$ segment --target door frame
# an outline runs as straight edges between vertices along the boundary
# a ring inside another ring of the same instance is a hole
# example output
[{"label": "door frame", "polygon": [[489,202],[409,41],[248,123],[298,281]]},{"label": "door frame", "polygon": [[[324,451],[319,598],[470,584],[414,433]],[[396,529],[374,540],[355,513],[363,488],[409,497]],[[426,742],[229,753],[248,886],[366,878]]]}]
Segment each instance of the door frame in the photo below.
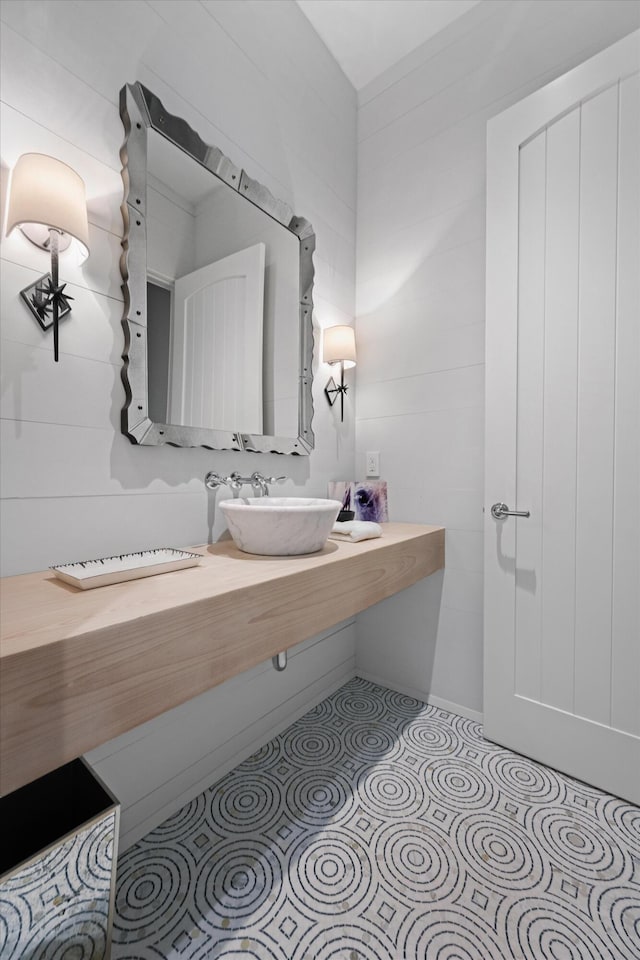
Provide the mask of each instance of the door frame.
[{"label": "door frame", "polygon": [[[529,504],[516,504],[518,241],[519,147],[559,117],[622,77],[637,72],[640,46],[640,31],[636,31],[490,120],[487,129],[486,327],[484,570],[484,735],[519,752],[640,803],[640,774],[637,738],[519,696],[519,720],[506,729],[502,717],[514,693],[515,645],[499,639],[514,635],[515,616],[515,556],[517,524],[527,520],[495,521],[490,514],[490,504],[505,501],[511,509],[528,510]],[[584,723],[591,725],[589,751],[579,746]],[[574,757],[567,764],[567,741],[576,744]]]}]

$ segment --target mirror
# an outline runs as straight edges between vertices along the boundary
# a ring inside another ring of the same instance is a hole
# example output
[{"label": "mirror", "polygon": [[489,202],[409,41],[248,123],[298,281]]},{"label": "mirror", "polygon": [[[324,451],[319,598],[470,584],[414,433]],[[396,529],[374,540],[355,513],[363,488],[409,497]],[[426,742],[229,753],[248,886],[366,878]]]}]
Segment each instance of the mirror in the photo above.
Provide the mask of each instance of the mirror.
[{"label": "mirror", "polygon": [[121,262],[125,308],[123,320],[125,339],[123,378],[127,397],[122,416],[122,430],[135,444],[163,444],[307,455],[313,447],[311,387],[313,252],[316,243],[311,226],[212,146],[207,145],[185,121],[168,113],[158,98],[139,83],[122,88],[119,107],[125,130],[125,142],[122,148],[125,232]]}]

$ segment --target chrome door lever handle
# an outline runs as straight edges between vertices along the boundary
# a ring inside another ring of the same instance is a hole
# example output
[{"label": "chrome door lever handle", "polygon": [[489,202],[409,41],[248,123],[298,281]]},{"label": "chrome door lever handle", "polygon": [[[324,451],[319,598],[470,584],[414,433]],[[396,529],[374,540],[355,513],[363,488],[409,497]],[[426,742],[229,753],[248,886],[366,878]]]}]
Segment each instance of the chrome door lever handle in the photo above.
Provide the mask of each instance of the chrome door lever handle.
[{"label": "chrome door lever handle", "polygon": [[492,505],[491,510],[491,514],[494,519],[499,520],[504,519],[509,516],[523,517],[526,518],[530,517],[530,511],[510,511],[507,505],[501,502],[497,502]]}]

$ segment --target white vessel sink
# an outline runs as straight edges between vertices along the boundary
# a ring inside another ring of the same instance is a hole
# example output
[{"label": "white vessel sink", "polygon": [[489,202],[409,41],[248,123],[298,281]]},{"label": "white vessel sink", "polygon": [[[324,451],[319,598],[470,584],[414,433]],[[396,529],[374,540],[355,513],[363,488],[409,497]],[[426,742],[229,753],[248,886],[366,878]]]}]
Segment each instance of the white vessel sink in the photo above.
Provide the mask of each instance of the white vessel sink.
[{"label": "white vessel sink", "polygon": [[219,505],[224,515],[230,532],[237,547],[246,553],[274,556],[287,556],[313,553],[323,549],[342,504],[336,500],[286,497],[255,497],[221,501]]}]

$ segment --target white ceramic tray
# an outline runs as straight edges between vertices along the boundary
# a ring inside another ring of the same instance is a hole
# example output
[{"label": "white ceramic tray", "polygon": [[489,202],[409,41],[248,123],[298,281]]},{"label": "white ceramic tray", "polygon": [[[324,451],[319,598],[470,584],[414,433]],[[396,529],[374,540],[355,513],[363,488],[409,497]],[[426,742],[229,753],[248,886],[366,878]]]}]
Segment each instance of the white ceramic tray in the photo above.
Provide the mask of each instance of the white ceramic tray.
[{"label": "white ceramic tray", "polygon": [[161,548],[88,561],[64,564],[50,567],[56,577],[81,589],[87,589],[155,575],[197,565],[202,559],[202,555],[172,548]]}]

